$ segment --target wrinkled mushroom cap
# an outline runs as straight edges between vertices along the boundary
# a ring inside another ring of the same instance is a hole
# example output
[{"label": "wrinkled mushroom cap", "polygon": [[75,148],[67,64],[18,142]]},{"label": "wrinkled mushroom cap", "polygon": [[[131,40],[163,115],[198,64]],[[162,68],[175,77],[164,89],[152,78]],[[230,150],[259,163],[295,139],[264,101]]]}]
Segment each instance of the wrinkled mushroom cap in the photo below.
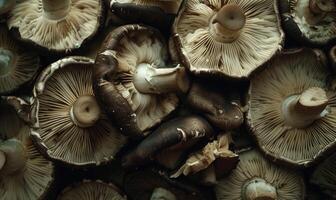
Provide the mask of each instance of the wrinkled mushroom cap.
[{"label": "wrinkled mushroom cap", "polygon": [[247,121],[253,135],[256,139],[262,151],[275,160],[279,160],[291,165],[300,166],[307,166],[313,164],[314,160],[335,145],[336,133],[335,125],[336,122],[335,91],[331,91],[327,92],[328,101],[326,108],[321,114],[319,118],[315,120],[309,125],[301,128],[292,126],[285,123],[282,107],[285,100],[294,95],[300,94],[309,88],[320,88],[328,91],[327,84],[327,77],[330,73],[325,65],[323,53],[309,49],[288,51],[276,57],[267,64],[267,69],[256,76],[252,78],[249,93],[249,110],[247,116]]},{"label": "wrinkled mushroom cap", "polygon": [[[233,199],[249,200],[254,194],[249,193],[253,188],[260,192],[263,191],[272,193],[276,195],[275,199],[304,199],[305,189],[303,178],[298,173],[279,167],[265,159],[261,154],[254,150],[244,152],[239,155],[240,161],[237,167],[233,170],[229,176],[220,180],[215,188],[216,196],[218,200]],[[260,181],[261,184],[254,185],[252,181]]]},{"label": "wrinkled mushroom cap", "polygon": [[85,57],[67,57],[53,63],[44,70],[38,79],[34,88],[34,101],[32,111],[32,118],[34,125],[32,132],[33,137],[38,144],[40,149],[49,157],[73,165],[98,165],[113,159],[116,154],[126,141],[125,139],[113,125],[104,113],[100,111],[93,93],[91,80],[93,67],[93,60]]},{"label": "wrinkled mushroom cap", "polygon": [[[213,73],[223,75],[227,77],[237,78],[248,77],[250,73],[267,61],[281,48],[282,42],[284,36],[280,26],[276,1],[272,0],[259,0],[255,1],[247,0],[236,1],[232,0],[225,1],[217,0],[209,1],[193,0],[185,1],[185,5],[177,19],[175,20],[173,42],[171,48],[173,52],[176,47],[179,53],[179,60],[190,69],[193,73]],[[246,19],[245,26],[241,29],[240,34],[233,42],[219,42],[211,35],[209,26],[220,9],[227,5],[234,5],[240,8]]]}]

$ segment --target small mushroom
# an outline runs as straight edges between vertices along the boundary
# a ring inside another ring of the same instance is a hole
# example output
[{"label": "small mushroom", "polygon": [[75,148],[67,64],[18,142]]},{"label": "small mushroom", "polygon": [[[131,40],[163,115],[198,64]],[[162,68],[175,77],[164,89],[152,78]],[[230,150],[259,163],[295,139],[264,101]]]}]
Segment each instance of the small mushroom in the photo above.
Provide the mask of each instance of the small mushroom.
[{"label": "small mushroom", "polygon": [[190,116],[182,117],[174,119],[170,121],[164,123],[157,129],[143,140],[137,147],[124,157],[123,162],[123,166],[128,167],[139,166],[145,164],[145,160],[146,161],[160,151],[166,148],[168,148],[186,141],[191,141],[195,140],[197,141],[202,138],[207,138],[211,137],[214,133],[212,128],[208,122],[202,118],[198,116]]},{"label": "small mushroom", "polygon": [[45,69],[39,77],[34,88],[34,99],[32,111],[32,119],[34,124],[32,130],[32,135],[42,152],[52,159],[58,160],[73,165],[81,166],[90,165],[98,165],[110,161],[124,144],[126,139],[113,125],[99,106],[93,93],[92,84],[93,60],[85,57],[67,57],[53,63]]},{"label": "small mushroom", "polygon": [[28,51],[16,42],[11,36],[8,31],[7,27],[0,24],[0,94],[7,94],[13,92],[31,80],[35,76],[40,65],[40,60],[38,56],[34,52]]},{"label": "small mushroom", "polygon": [[303,178],[299,173],[282,168],[275,165],[264,158],[261,154],[254,150],[239,153],[240,161],[236,169],[235,168],[229,176],[219,181],[215,189],[217,200],[233,199],[252,200],[259,200],[263,199],[267,200],[286,199],[304,199],[305,193],[305,187]]},{"label": "small mushroom", "polygon": [[279,3],[283,26],[286,33],[297,41],[307,45],[322,46],[331,43],[336,40],[336,2],[332,0],[283,0],[278,2]]},{"label": "small mushroom", "polygon": [[169,64],[167,48],[164,40],[160,33],[155,29],[149,27],[137,25],[127,25],[115,29],[106,39],[101,52],[97,55],[96,62],[94,69],[94,92],[99,98],[101,104],[106,110],[109,115],[124,134],[136,137],[142,136],[148,134],[149,130],[159,123],[177,107],[178,103],[178,99],[175,93],[185,93],[189,88],[190,82],[185,69],[179,66],[168,68]]},{"label": "small mushroom", "polygon": [[329,157],[324,161],[320,164],[318,166],[313,173],[310,179],[310,182],[319,187],[322,191],[324,193],[330,197],[331,199],[335,199],[336,197],[336,171],[335,173],[336,167],[336,153],[335,153]]},{"label": "small mushroom", "polygon": [[126,197],[122,196],[118,188],[111,183],[105,183],[101,181],[97,180],[98,181],[88,181],[84,181],[73,185],[68,187],[65,189],[58,195],[57,200],[72,200],[76,199],[81,200],[126,200]]},{"label": "small mushroom", "polygon": [[[18,1],[11,13],[7,23],[9,28],[14,31],[14,35],[23,41],[38,47],[39,49],[46,50],[49,54],[50,52],[65,53],[80,48],[84,43],[92,38],[97,32],[99,28],[103,23],[105,19],[105,12],[102,0],[27,0],[25,1]],[[45,51],[41,51],[42,54]]]},{"label": "small mushroom", "polygon": [[16,2],[16,0],[3,0],[1,1],[0,2],[0,16],[7,13],[15,6]]},{"label": "small mushroom", "polygon": [[210,1],[198,0],[190,0],[185,2],[185,5],[176,19],[173,28],[173,36],[170,48],[173,53],[177,51],[178,59],[194,73],[215,74],[223,75],[226,77],[239,79],[248,77],[250,73],[259,67],[273,56],[281,48],[284,35],[281,29],[276,0],[253,0],[243,0],[239,1],[229,0],[225,1],[217,0]]},{"label": "small mushroom", "polygon": [[252,134],[256,139],[261,150],[276,161],[281,161],[289,165],[306,167],[318,161],[318,157],[323,155],[331,148],[336,145],[335,141],[336,137],[335,120],[336,115],[335,104],[336,99],[335,91],[328,88],[327,78],[330,74],[326,65],[324,54],[321,51],[308,49],[301,49],[284,52],[267,64],[267,69],[251,79],[251,83],[249,91],[249,110],[247,116],[247,120]]}]

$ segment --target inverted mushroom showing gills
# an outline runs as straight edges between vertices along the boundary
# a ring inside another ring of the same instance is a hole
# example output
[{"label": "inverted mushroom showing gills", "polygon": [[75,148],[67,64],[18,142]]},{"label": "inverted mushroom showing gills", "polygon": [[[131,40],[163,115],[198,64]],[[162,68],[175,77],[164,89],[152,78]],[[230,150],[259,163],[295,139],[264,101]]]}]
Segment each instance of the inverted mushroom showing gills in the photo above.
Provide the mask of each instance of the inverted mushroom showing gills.
[{"label": "inverted mushroom showing gills", "polygon": [[14,30],[18,38],[24,41],[32,44],[42,49],[46,49],[50,52],[57,52],[61,53],[68,52],[81,47],[84,43],[95,35],[104,20],[103,0],[28,0],[26,1],[19,1],[11,12],[7,23],[9,28]]},{"label": "inverted mushroom showing gills", "polygon": [[101,51],[97,56],[94,71],[93,81],[94,85],[94,92],[99,98],[101,104],[120,129],[122,133],[136,137],[146,135],[151,128],[159,123],[178,106],[178,99],[175,93],[184,93],[188,91],[190,83],[186,70],[178,65],[173,67],[170,67],[166,45],[164,40],[160,33],[155,29],[149,27],[136,25],[127,25],[115,29],[106,39]]},{"label": "inverted mushroom showing gills", "polygon": [[299,174],[277,166],[264,158],[261,154],[254,150],[250,150],[242,153],[239,155],[240,161],[236,169],[235,168],[229,176],[219,181],[215,189],[217,200],[235,199],[250,200],[266,200],[289,199],[304,200],[305,190],[303,177]]},{"label": "inverted mushroom showing gills", "polygon": [[73,165],[83,166],[86,165],[98,165],[110,161],[124,144],[127,141],[113,125],[102,110],[98,105],[92,89],[92,82],[93,60],[85,57],[67,57],[53,63],[45,69],[39,77],[34,88],[34,101],[32,111],[32,118],[34,125],[32,129],[32,134],[42,152],[43,152],[49,157]]},{"label": "inverted mushroom showing gills", "polygon": [[23,47],[18,44],[11,36],[8,31],[7,27],[0,25],[0,94],[7,94],[12,92],[25,84],[31,80],[35,75],[40,65],[40,61],[38,56],[33,52],[29,51]]},{"label": "inverted mushroom showing gills", "polygon": [[313,164],[323,155],[335,147],[336,132],[335,128],[336,118],[336,93],[328,87],[327,79],[330,74],[326,65],[324,54],[320,51],[308,49],[302,49],[284,52],[267,64],[267,69],[251,79],[251,83],[249,91],[249,110],[247,116],[247,121],[253,135],[256,139],[261,150],[276,161],[278,160],[293,166],[300,166],[305,167]]},{"label": "inverted mushroom showing gills", "polygon": [[302,43],[307,45],[325,45],[336,41],[336,2],[333,0],[284,0],[279,2],[282,21],[285,32],[293,38]]},{"label": "inverted mushroom showing gills", "polygon": [[277,8],[277,1],[273,0],[243,0],[239,1],[231,0],[224,1],[218,0],[209,1],[197,0],[188,0],[185,4],[175,22],[173,28],[174,33],[170,47],[172,52],[177,52],[178,59],[194,73],[217,74],[232,78],[241,78],[248,77],[250,73],[267,61],[282,47],[282,41],[284,36],[280,26],[280,21]]}]

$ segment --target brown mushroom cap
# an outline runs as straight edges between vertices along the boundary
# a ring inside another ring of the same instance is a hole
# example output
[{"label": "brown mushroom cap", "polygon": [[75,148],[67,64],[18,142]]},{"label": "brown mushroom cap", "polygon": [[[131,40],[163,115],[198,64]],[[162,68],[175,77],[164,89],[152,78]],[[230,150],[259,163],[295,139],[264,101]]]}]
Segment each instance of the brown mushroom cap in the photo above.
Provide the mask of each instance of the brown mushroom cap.
[{"label": "brown mushroom cap", "polygon": [[216,0],[212,1],[190,0],[185,2],[185,5],[176,19],[173,32],[174,32],[172,49],[177,48],[181,62],[189,68],[193,73],[213,73],[222,75],[233,78],[239,78],[248,77],[250,73],[267,61],[281,48],[284,35],[280,27],[280,20],[278,14],[276,1],[271,1],[259,0],[255,1],[245,0],[238,1],[230,0],[226,1]]},{"label": "brown mushroom cap", "polygon": [[252,78],[249,93],[249,110],[247,116],[248,124],[260,147],[266,154],[275,160],[279,160],[295,166],[309,166],[327,151],[335,146],[336,132],[335,125],[336,113],[335,102],[336,98],[335,91],[328,91],[327,85],[327,78],[330,74],[325,63],[325,58],[322,52],[309,49],[302,49],[300,50],[288,51],[276,57],[268,64],[268,68],[256,76]]},{"label": "brown mushroom cap", "polygon": [[83,43],[93,37],[104,20],[104,9],[102,0],[31,0],[17,2],[7,22],[9,28],[14,29],[21,40],[31,43],[40,48],[55,52],[68,52],[81,47]]},{"label": "brown mushroom cap", "polygon": [[32,130],[33,137],[39,145],[40,149],[51,158],[74,165],[85,165],[94,164],[98,165],[113,159],[116,154],[126,141],[124,136],[112,125],[110,121],[98,105],[94,96],[92,88],[92,80],[93,60],[85,57],[67,57],[53,63],[43,71],[36,83],[34,90],[34,101],[31,115],[34,122],[34,126]]},{"label": "brown mushroom cap", "polygon": [[40,62],[39,58],[35,53],[28,51],[17,43],[10,35],[6,26],[0,25],[0,94],[7,94],[17,89],[24,84],[31,80],[35,75],[40,65],[39,62]]},{"label": "brown mushroom cap", "polygon": [[263,199],[265,200],[288,199],[304,199],[305,191],[305,187],[303,177],[299,174],[277,166],[264,158],[261,154],[254,150],[250,151],[244,152],[239,155],[240,161],[236,169],[235,168],[229,176],[220,180],[215,188],[216,196],[218,200],[231,199],[254,200],[259,200]]},{"label": "brown mushroom cap", "polygon": [[81,200],[126,200],[126,197],[124,197],[119,193],[119,189],[111,183],[105,183],[101,181],[83,181],[83,182],[75,184],[75,185],[68,187],[62,191],[60,195],[57,198],[57,200],[72,200],[76,199]]}]

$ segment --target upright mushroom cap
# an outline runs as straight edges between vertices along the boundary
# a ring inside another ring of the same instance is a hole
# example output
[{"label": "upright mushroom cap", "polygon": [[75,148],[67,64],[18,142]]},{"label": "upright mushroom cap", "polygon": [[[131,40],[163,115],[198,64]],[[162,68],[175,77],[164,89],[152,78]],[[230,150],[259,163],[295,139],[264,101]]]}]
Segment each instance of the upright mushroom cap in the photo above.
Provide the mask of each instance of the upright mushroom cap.
[{"label": "upright mushroom cap", "polygon": [[215,189],[217,200],[235,199],[250,200],[258,200],[295,199],[304,199],[305,189],[303,177],[301,177],[298,173],[290,171],[273,164],[264,158],[261,154],[254,150],[244,152],[239,155],[240,161],[236,169],[235,168],[229,176],[219,181]]},{"label": "upright mushroom cap", "polygon": [[105,108],[109,115],[116,123],[122,132],[128,135],[137,136],[146,135],[149,129],[161,122],[164,118],[176,108],[178,103],[178,97],[173,93],[180,92],[186,92],[189,88],[189,80],[185,69],[179,66],[172,68],[165,68],[169,64],[167,48],[163,38],[159,32],[155,29],[148,27],[136,25],[127,25],[115,29],[106,39],[101,52],[97,55],[96,62],[94,69],[94,92],[99,97],[101,105]]},{"label": "upright mushroom cap", "polygon": [[123,145],[126,141],[116,128],[114,128],[110,121],[98,105],[92,89],[92,82],[93,60],[85,57],[67,57],[56,62],[47,67],[37,80],[34,90],[34,102],[32,110],[32,118],[34,122],[34,126],[32,132],[33,137],[37,142],[43,152],[53,159],[59,160],[69,164],[78,165],[98,164],[111,160]]},{"label": "upright mushroom cap", "polygon": [[67,52],[81,47],[84,43],[95,35],[104,20],[104,12],[102,0],[27,0],[18,2],[13,9],[7,22],[9,28],[14,30],[17,37],[26,42],[31,43],[40,48],[55,52]]},{"label": "upright mushroom cap", "polygon": [[102,181],[84,181],[82,182],[66,188],[61,193],[56,200],[110,200],[126,200],[126,198],[121,195],[118,188],[112,184],[103,183]]},{"label": "upright mushroom cap", "polygon": [[275,0],[244,0],[238,1],[230,0],[226,1],[216,0],[211,1],[195,0],[185,1],[185,5],[175,22],[174,27],[173,45],[171,47],[172,51],[178,50],[179,54],[179,58],[184,65],[188,66],[191,71],[197,73],[214,73],[224,75],[228,77],[238,78],[247,77],[250,73],[268,60],[281,48],[281,44],[284,36],[280,27],[280,21],[278,15],[277,5]]},{"label": "upright mushroom cap", "polygon": [[336,2],[332,0],[283,0],[279,1],[282,20],[283,26],[286,33],[295,39],[306,44],[315,45],[324,45],[336,40]]},{"label": "upright mushroom cap", "polygon": [[309,49],[303,49],[285,52],[268,63],[267,69],[256,76],[252,78],[249,93],[249,109],[247,117],[248,124],[260,147],[266,154],[275,160],[279,160],[297,166],[306,166],[310,165],[321,155],[326,151],[336,145],[335,141],[336,137],[336,103],[336,95],[335,91],[328,91],[327,85],[327,78],[330,74],[324,60],[325,58],[322,52]]},{"label": "upright mushroom cap", "polygon": [[11,92],[17,89],[24,84],[31,80],[35,75],[40,65],[39,63],[40,61],[38,56],[34,53],[24,48],[17,43],[10,35],[6,26],[0,25],[0,94],[6,94]]}]

